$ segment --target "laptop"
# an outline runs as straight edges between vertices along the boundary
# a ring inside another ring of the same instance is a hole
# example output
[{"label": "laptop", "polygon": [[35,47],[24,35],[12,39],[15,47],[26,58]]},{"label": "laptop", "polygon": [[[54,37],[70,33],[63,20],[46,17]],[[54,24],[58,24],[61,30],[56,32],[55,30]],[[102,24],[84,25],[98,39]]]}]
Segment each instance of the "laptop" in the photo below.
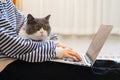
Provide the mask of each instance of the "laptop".
[{"label": "laptop", "polygon": [[77,62],[75,62],[71,59],[70,58],[56,59],[50,60],[53,61],[62,63],[71,64],[83,66],[89,66],[89,67],[93,66],[94,62],[95,62],[97,57],[105,42],[111,31],[113,27],[112,25],[104,25],[102,24],[95,35],[87,51],[85,52],[87,53],[83,53],[79,54],[81,56],[82,60],[83,61]]}]

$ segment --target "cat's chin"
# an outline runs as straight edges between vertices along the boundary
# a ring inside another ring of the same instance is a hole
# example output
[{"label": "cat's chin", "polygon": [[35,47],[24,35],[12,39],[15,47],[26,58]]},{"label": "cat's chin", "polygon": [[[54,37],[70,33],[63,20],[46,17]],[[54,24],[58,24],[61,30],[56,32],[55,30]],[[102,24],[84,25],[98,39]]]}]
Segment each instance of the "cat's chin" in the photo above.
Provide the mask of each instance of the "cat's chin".
[{"label": "cat's chin", "polygon": [[47,36],[48,37],[42,36],[38,37],[37,38],[35,37],[29,37],[31,40],[36,41],[40,41],[45,42],[49,40],[49,37]]},{"label": "cat's chin", "polygon": [[31,39],[32,41],[39,42],[48,42],[49,40],[48,39],[44,40],[35,40]]}]

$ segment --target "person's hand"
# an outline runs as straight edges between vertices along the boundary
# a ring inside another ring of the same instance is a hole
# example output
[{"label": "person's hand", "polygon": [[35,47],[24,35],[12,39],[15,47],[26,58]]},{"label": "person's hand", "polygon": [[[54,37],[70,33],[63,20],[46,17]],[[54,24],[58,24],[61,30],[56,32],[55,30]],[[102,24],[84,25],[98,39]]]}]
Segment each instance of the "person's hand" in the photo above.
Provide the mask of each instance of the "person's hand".
[{"label": "person's hand", "polygon": [[65,48],[61,47],[56,47],[56,57],[59,58],[70,58],[74,60],[72,61],[81,61],[82,60],[78,53],[74,51],[70,48],[64,47]]},{"label": "person's hand", "polygon": [[70,49],[64,49],[63,58],[70,58],[74,61],[81,61],[82,60],[78,53]]},{"label": "person's hand", "polygon": [[56,45],[56,47],[61,47],[65,49],[70,49],[71,50],[73,49],[59,42],[57,42]]}]

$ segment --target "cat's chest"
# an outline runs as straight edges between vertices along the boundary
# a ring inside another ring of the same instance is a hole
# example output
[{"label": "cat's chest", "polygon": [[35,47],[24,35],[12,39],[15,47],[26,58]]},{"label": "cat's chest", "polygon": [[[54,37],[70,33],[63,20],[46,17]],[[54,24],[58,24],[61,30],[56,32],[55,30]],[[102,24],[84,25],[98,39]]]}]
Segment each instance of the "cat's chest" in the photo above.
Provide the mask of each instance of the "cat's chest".
[{"label": "cat's chest", "polygon": [[25,28],[26,27],[22,27],[19,32],[18,35],[19,36],[25,39],[29,39],[29,38],[26,33]]}]

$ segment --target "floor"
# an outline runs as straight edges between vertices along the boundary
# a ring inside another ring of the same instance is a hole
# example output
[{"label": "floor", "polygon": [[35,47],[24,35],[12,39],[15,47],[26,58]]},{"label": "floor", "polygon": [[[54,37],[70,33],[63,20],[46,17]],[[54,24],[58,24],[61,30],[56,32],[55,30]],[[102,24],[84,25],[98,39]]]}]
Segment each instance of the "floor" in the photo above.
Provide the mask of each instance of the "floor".
[{"label": "floor", "polygon": [[[115,36],[111,35],[107,38],[107,39],[99,54],[97,58],[104,59],[109,59],[120,60],[120,36],[114,35]],[[65,44],[71,47],[76,51],[80,53],[85,53],[87,50],[92,40],[93,36],[60,36],[60,41]]]}]

